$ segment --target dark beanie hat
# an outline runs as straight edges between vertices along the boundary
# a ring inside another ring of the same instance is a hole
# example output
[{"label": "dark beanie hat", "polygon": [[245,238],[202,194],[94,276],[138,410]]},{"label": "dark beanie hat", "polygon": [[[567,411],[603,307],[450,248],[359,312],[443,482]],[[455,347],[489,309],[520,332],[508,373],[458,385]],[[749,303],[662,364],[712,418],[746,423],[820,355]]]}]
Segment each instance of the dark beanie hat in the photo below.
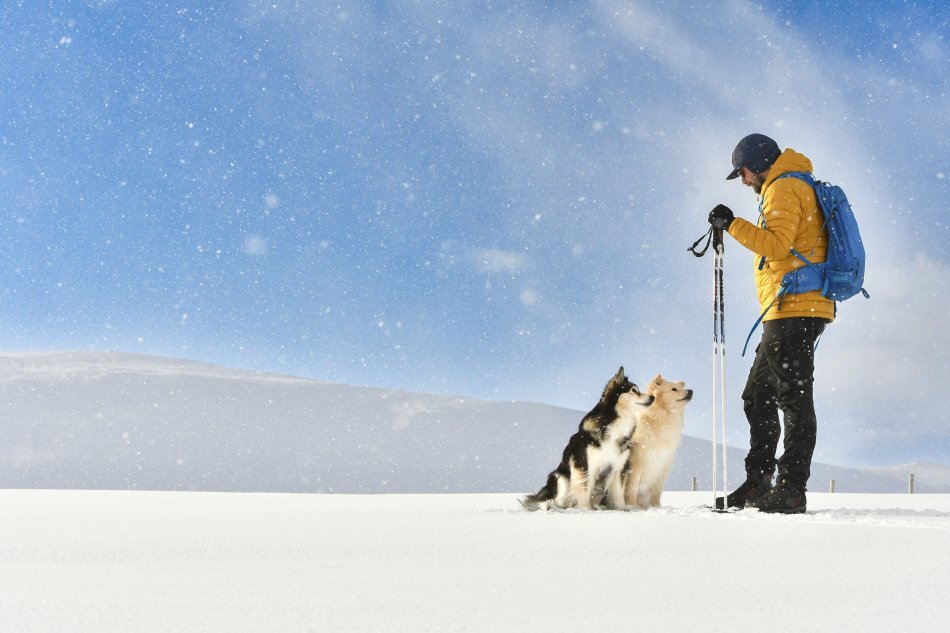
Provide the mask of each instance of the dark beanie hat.
[{"label": "dark beanie hat", "polygon": [[763,134],[753,133],[740,140],[732,154],[732,164],[734,168],[727,176],[727,180],[736,178],[743,166],[755,173],[765,172],[776,160],[780,156],[781,152],[776,142]]}]

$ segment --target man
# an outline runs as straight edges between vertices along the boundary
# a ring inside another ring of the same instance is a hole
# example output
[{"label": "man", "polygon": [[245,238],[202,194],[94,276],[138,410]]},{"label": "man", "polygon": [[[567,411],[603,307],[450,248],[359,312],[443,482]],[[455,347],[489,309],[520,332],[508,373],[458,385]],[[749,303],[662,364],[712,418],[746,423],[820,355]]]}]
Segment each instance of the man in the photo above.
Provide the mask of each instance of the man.
[{"label": "man", "polygon": [[[796,177],[777,178],[788,172],[812,172],[811,160],[791,149],[781,151],[775,141],[761,133],[743,137],[731,155],[733,168],[726,179],[739,178],[759,195],[760,215],[757,224],[736,217],[726,205],[717,205],[709,214],[709,223],[725,231],[755,255],[755,278],[761,311],[765,312],[762,334],[742,397],[750,429],[750,449],[745,461],[747,480],[725,499],[717,497],[717,507],[752,507],[770,513],[803,513],[806,509],[806,489],[815,442],[817,425],[813,399],[814,346],[824,327],[835,317],[835,304],[817,291],[785,295],[780,302],[775,300],[785,273],[805,265],[791,253],[792,247],[816,263],[826,260],[827,236],[812,186]],[[776,463],[776,453],[780,429],[778,410],[784,414],[784,452]],[[779,471],[773,488],[772,479],[776,464]]]}]

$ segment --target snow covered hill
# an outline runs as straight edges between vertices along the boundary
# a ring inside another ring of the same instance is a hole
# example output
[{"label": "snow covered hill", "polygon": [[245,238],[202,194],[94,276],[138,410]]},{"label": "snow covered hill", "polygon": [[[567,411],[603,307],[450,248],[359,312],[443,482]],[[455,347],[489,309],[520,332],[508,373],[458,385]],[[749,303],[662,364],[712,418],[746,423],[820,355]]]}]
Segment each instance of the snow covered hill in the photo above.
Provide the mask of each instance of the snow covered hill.
[{"label": "snow covered hill", "polygon": [[[503,492],[537,490],[556,463],[567,440],[583,413],[539,404],[485,401],[324,383],[292,377],[228,369],[189,361],[121,353],[31,353],[0,355],[0,488],[55,488],[368,493]],[[835,478],[838,491],[904,492],[909,466],[873,471],[815,465],[811,488],[822,491]],[[688,490],[695,475],[701,487],[709,488],[709,442],[686,436],[667,488]],[[950,492],[950,469],[937,465],[921,471],[916,483],[917,492]],[[743,451],[737,449],[729,458],[732,477],[740,477]]]}]

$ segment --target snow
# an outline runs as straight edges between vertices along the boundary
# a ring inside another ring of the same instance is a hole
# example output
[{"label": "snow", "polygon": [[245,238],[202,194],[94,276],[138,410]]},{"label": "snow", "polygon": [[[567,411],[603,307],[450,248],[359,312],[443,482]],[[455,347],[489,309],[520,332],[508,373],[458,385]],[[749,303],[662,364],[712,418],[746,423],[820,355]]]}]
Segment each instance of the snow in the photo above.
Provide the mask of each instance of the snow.
[{"label": "snow", "polygon": [[667,492],[661,509],[635,512],[527,513],[519,509],[515,494],[375,495],[325,495],[170,492],[10,490],[0,494],[0,632],[273,631],[596,631],[608,629],[674,631],[937,631],[950,626],[950,606],[945,593],[950,583],[950,495],[809,494],[809,514],[802,516],[770,516],[751,511],[725,516],[700,509],[711,493]]},{"label": "snow", "polygon": [[[824,489],[829,477],[837,479],[839,494],[809,492],[809,515],[781,518],[750,512],[724,516],[703,510],[712,493],[677,492],[709,472],[710,443],[687,435],[680,449],[662,509],[636,512],[524,513],[514,492],[539,489],[581,413],[533,403],[483,401],[332,384],[158,357],[113,353],[0,354],[3,442],[0,446],[0,633],[147,631],[575,631],[579,630],[746,631],[846,631],[945,630],[950,622],[950,605],[942,595],[950,584],[950,494],[852,494],[901,490],[908,467],[865,471],[816,464],[813,489]],[[948,479],[946,465],[919,467],[919,491],[944,492]],[[742,449],[730,455],[730,472],[740,472]],[[328,494],[398,492],[415,494]]]},{"label": "snow", "polygon": [[[489,401],[341,385],[287,376],[230,369],[191,361],[136,354],[89,352],[44,353],[0,354],[0,488],[187,490],[191,491],[339,493],[474,493],[539,489],[584,413],[540,404]],[[834,478],[837,492],[906,492],[908,473],[915,473],[918,493],[950,493],[950,468],[945,465],[907,465],[883,470],[851,469],[814,463],[811,489],[826,491]],[[710,488],[710,443],[692,435],[709,430],[698,408],[686,411],[686,429],[667,488],[687,491],[696,475],[699,487]],[[730,477],[742,472],[743,448],[731,447],[729,465]]]}]

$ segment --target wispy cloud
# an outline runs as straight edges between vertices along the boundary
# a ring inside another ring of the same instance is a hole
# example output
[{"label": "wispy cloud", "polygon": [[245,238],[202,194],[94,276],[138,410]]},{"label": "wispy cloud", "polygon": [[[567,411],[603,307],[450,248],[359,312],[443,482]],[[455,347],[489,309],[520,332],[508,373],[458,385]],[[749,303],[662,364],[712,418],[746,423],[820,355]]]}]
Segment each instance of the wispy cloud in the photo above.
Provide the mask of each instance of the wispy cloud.
[{"label": "wispy cloud", "polygon": [[481,249],[473,252],[472,257],[475,267],[480,273],[516,275],[526,270],[530,264],[529,260],[523,253],[496,249]]}]

